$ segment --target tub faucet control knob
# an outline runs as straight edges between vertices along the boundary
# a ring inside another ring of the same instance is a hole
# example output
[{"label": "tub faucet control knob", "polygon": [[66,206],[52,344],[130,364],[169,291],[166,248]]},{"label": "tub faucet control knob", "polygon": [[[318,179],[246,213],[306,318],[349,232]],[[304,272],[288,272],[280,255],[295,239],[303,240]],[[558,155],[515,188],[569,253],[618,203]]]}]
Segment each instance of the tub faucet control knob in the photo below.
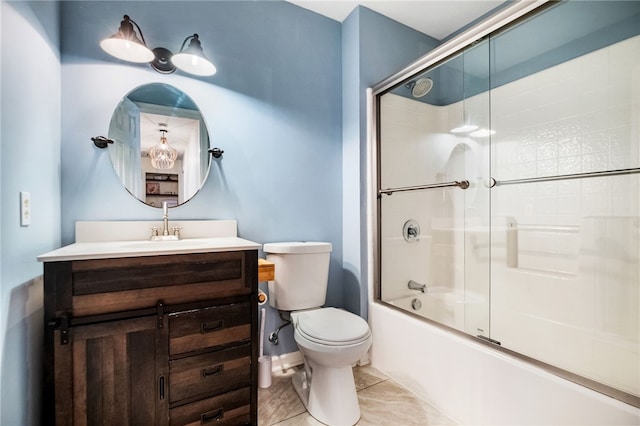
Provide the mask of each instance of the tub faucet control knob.
[{"label": "tub faucet control knob", "polygon": [[403,236],[405,240],[410,243],[419,241],[420,231],[420,227],[417,221],[413,220],[409,220],[404,224],[403,229]]}]

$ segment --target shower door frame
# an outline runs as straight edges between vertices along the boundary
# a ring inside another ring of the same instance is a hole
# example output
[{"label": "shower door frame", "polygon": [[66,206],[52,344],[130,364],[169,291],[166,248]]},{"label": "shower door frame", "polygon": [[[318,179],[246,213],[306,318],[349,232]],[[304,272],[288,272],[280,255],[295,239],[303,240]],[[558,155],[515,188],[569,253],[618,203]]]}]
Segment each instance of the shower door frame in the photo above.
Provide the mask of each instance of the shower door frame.
[{"label": "shower door frame", "polygon": [[[367,165],[367,231],[369,244],[368,248],[369,268],[369,288],[374,290],[369,297],[369,303],[377,303],[411,316],[418,316],[392,305],[381,300],[381,263],[380,258],[381,248],[381,198],[385,191],[380,185],[381,180],[379,164],[380,148],[379,144],[380,130],[380,96],[388,91],[412,75],[418,74],[460,52],[474,43],[507,26],[528,18],[558,3],[556,0],[522,0],[508,6],[476,25],[449,40],[406,67],[370,88],[366,91]],[[527,362],[550,373],[640,409],[640,397],[630,394],[597,381],[587,378],[504,347],[490,339],[481,338],[419,315],[421,320],[472,341]]]}]

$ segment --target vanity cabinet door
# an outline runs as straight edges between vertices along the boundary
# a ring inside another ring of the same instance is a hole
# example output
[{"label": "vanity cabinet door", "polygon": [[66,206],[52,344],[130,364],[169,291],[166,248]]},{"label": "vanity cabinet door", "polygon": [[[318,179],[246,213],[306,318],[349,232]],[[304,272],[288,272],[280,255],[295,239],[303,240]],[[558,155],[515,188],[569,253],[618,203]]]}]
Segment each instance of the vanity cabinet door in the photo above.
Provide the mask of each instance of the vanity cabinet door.
[{"label": "vanity cabinet door", "polygon": [[55,380],[56,412],[56,424],[83,425],[168,425],[168,359],[166,326],[159,328],[157,316],[146,317],[86,325],[74,326],[69,329],[69,341],[66,345],[59,342],[60,330],[55,330],[56,374]]}]

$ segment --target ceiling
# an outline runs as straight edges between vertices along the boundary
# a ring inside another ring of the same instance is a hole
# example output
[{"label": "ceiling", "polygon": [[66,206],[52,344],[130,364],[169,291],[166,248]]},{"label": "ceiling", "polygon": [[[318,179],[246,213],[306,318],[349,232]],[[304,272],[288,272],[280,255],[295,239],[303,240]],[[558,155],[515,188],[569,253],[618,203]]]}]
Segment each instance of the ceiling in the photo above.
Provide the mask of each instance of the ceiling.
[{"label": "ceiling", "polygon": [[322,1],[310,0],[288,0],[292,3],[307,9],[341,22],[359,5],[366,7],[436,39],[441,40],[495,8],[503,4],[504,0],[495,1],[491,0],[365,0],[358,1],[344,0],[326,0]]}]

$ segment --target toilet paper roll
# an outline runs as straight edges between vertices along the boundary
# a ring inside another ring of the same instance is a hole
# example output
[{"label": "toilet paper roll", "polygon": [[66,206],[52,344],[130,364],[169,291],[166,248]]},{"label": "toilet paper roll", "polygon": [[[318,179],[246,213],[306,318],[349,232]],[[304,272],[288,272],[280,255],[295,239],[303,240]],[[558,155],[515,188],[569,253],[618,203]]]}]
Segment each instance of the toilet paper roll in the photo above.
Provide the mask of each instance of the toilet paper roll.
[{"label": "toilet paper roll", "polygon": [[260,290],[258,292],[258,301],[259,305],[263,305],[267,302],[268,298],[266,293],[264,291]]}]

